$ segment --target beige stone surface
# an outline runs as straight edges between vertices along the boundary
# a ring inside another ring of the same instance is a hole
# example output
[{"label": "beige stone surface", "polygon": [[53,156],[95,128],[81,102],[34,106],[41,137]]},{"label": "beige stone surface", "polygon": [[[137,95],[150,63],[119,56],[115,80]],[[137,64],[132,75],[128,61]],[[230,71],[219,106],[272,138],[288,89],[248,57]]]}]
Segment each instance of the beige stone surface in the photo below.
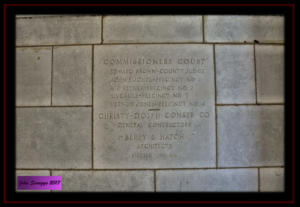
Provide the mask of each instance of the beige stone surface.
[{"label": "beige stone surface", "polygon": [[101,43],[101,16],[69,15],[63,15],[59,16],[33,16],[30,18],[16,18],[16,46],[24,45],[43,45],[66,44],[92,44]]},{"label": "beige stone surface", "polygon": [[255,81],[254,64],[253,45],[215,45],[216,71],[216,76],[217,98],[217,104],[236,104],[255,103]]},{"label": "beige stone surface", "polygon": [[284,168],[260,168],[260,191],[263,192],[283,192],[284,190]]},{"label": "beige stone surface", "polygon": [[255,48],[256,60],[257,82],[257,95],[258,103],[284,103],[284,46],[280,45],[256,45]]},{"label": "beige stone surface", "polygon": [[204,17],[205,25],[204,29],[205,33],[205,42],[253,42],[256,40],[260,42],[269,42],[279,43],[284,42],[284,16],[257,16],[253,15],[249,16],[239,15],[208,15]]},{"label": "beige stone surface", "polygon": [[[120,191],[124,192],[128,191],[143,192],[154,192],[154,180],[153,171],[129,171],[53,171],[53,176],[62,176],[62,180],[63,192],[74,192],[78,191],[91,192],[116,192]],[[59,190],[54,192],[60,192]]]},{"label": "beige stone surface", "polygon": [[135,43],[170,42],[203,42],[202,31],[202,16],[192,15],[184,15],[180,16],[176,15],[155,15],[127,16],[105,16],[103,20],[104,28],[103,32],[104,42],[107,43]]},{"label": "beige stone surface", "polygon": [[264,106],[221,106],[217,108],[218,118],[217,124],[218,136],[218,167],[238,167],[261,166],[280,166],[284,164],[284,108],[280,105],[268,105]]},{"label": "beige stone surface", "polygon": [[17,48],[16,51],[16,105],[19,106],[50,105],[51,101],[51,47],[36,47],[32,48]]},{"label": "beige stone surface", "polygon": [[91,168],[91,108],[87,107],[56,107],[52,108],[40,107],[35,108],[16,108],[16,168],[61,168],[65,169],[72,168]]},{"label": "beige stone surface", "polygon": [[92,46],[57,46],[59,47],[54,47],[53,52],[53,105],[91,105],[92,81]]},{"label": "beige stone surface", "polygon": [[253,192],[258,191],[258,178],[257,169],[205,169],[201,170],[158,170],[156,173],[157,188],[157,192],[167,191],[184,192],[222,192]]}]

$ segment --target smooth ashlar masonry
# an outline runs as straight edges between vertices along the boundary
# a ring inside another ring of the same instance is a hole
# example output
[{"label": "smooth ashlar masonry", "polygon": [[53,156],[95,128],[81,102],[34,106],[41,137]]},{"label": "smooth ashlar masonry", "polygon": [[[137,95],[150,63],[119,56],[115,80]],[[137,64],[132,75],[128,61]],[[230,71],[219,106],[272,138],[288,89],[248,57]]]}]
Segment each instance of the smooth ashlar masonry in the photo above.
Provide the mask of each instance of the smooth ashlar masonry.
[{"label": "smooth ashlar masonry", "polygon": [[38,16],[18,18],[16,22],[16,46],[46,45],[75,44],[94,44],[101,43],[101,27],[102,25],[101,16],[79,16],[57,15],[51,16]]},{"label": "smooth ashlar masonry", "polygon": [[43,105],[50,106],[51,102],[51,47],[40,47],[36,48],[18,48],[16,51],[16,88],[16,95],[17,93],[16,102],[16,106]]},{"label": "smooth ashlar masonry", "polygon": [[72,192],[81,191],[91,192],[104,191],[116,192],[121,191],[140,191],[144,192],[150,191],[154,191],[153,180],[154,180],[154,176],[153,172],[149,170],[143,171],[53,171],[53,175],[58,176],[62,176],[63,182],[68,184],[63,186],[63,191]]},{"label": "smooth ashlar masonry", "polygon": [[62,192],[280,192],[285,191],[284,132],[284,28],[282,16],[198,15],[117,15],[21,15],[16,17],[16,175],[43,175],[62,176]]},{"label": "smooth ashlar masonry", "polygon": [[157,192],[171,191],[176,192],[192,191],[213,192],[225,191],[234,192],[247,192],[256,191],[258,188],[257,169],[237,169],[233,170],[229,169],[205,169],[201,170],[186,170],[168,171],[170,170],[162,171],[157,171]]},{"label": "smooth ashlar masonry", "polygon": [[152,16],[105,16],[103,19],[104,24],[111,25],[108,27],[104,27],[103,34],[105,43],[142,43],[149,42],[147,43],[159,42],[163,43],[170,42],[203,42],[202,23],[202,16],[192,15],[194,16],[175,15],[171,16],[167,15],[154,15]]},{"label": "smooth ashlar masonry", "polygon": [[91,166],[91,113],[91,109],[86,107],[56,107],[50,108],[42,107],[30,108],[17,108],[16,113],[17,122],[16,131],[17,147],[16,151],[17,161],[16,159],[17,168],[44,168],[48,169],[55,168],[90,168]]},{"label": "smooth ashlar masonry", "polygon": [[54,105],[91,105],[91,92],[92,82],[91,84],[92,66],[91,68],[92,62],[91,58],[92,52],[92,46],[75,46],[61,47],[57,46],[53,48],[53,85],[52,92],[53,96],[52,101]]}]

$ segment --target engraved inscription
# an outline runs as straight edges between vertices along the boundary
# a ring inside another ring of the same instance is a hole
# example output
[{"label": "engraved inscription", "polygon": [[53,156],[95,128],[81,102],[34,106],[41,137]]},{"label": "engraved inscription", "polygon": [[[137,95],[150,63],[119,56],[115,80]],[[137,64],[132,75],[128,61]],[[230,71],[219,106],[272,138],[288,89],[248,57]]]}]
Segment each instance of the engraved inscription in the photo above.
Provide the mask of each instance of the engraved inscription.
[{"label": "engraved inscription", "polygon": [[94,105],[94,131],[96,167],[131,168],[145,167],[149,168],[183,166],[190,167],[211,166],[215,155],[210,152],[214,146],[215,139],[214,118],[214,81],[212,59],[212,46],[198,46],[182,45],[174,46],[162,45],[136,46],[128,45],[111,47],[101,46],[95,48]]}]

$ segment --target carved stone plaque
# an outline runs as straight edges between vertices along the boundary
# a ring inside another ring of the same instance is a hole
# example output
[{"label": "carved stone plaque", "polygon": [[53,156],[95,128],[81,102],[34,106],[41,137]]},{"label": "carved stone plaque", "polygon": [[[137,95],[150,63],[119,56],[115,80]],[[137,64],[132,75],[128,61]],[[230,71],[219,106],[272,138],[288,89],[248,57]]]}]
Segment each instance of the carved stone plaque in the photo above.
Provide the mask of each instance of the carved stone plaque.
[{"label": "carved stone plaque", "polygon": [[103,45],[95,46],[94,51],[93,109],[93,132],[94,152],[93,156],[95,168],[109,168],[113,169],[122,168],[150,168],[185,168],[212,167],[216,166],[216,157],[215,148],[216,144],[215,131],[215,88],[213,58],[213,49],[211,45],[194,45],[182,44],[172,45],[164,44],[158,45]]}]

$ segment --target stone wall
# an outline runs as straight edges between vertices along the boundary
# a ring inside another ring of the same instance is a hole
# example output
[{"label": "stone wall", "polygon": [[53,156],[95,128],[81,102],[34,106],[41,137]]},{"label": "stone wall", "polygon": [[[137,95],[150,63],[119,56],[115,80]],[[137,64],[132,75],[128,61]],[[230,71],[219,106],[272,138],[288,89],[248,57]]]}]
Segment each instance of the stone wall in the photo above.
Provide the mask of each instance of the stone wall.
[{"label": "stone wall", "polygon": [[[201,16],[95,16],[21,15],[16,17],[16,135],[17,175],[45,175],[62,176],[63,191],[209,191],[213,192],[220,191],[284,191],[284,18],[280,16],[219,16],[215,15]],[[165,102],[151,107],[145,100]],[[118,92],[135,90],[135,95]],[[147,97],[146,90],[156,91]],[[166,125],[160,125],[152,120],[161,121]],[[143,92],[136,95],[138,90]]]}]

